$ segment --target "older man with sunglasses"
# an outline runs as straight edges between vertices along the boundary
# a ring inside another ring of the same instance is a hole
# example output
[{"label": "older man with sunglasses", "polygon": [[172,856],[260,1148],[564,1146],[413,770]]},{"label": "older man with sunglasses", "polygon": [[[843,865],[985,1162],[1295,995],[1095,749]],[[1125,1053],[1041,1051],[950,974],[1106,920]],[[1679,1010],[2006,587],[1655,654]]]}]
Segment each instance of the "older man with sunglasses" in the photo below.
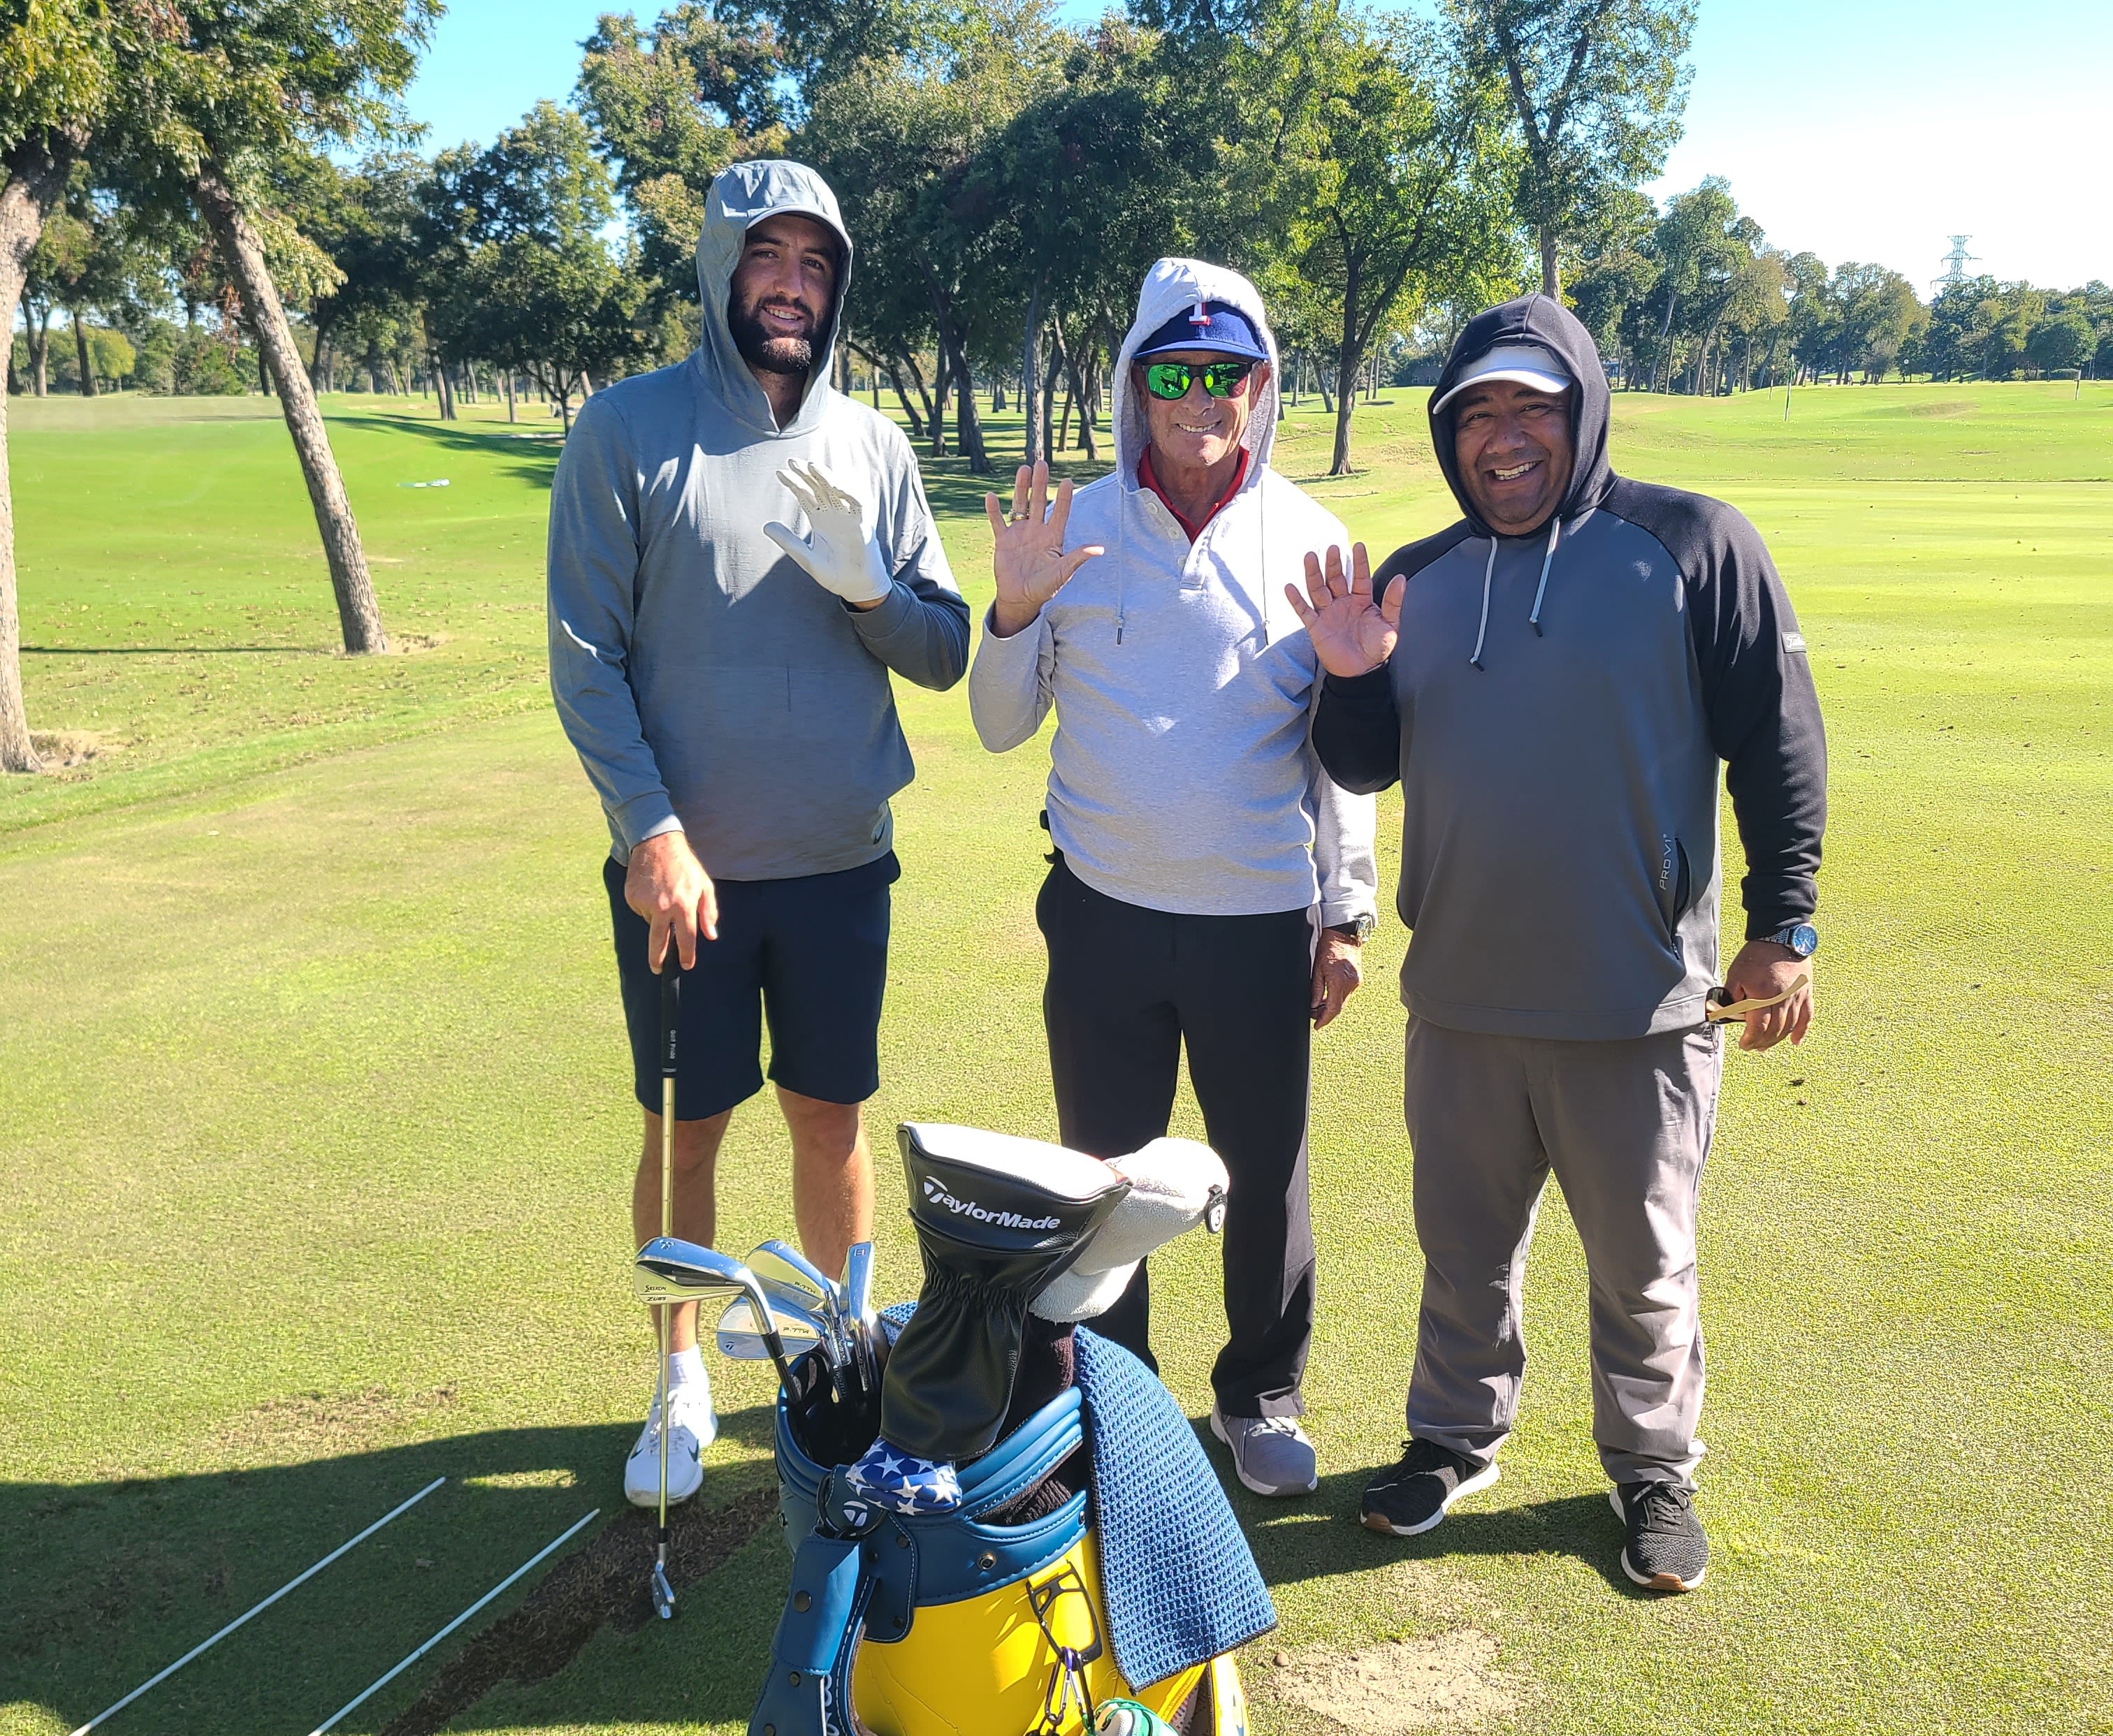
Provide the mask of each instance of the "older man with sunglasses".
[{"label": "older man with sunglasses", "polygon": [[[1314,1308],[1314,1256],[1308,1198],[1307,1134],[1311,1031],[1333,1020],[1360,981],[1359,949],[1374,920],[1373,805],[1328,778],[1309,741],[1321,671],[1284,588],[1311,550],[1343,536],[1339,521],[1268,466],[1277,412],[1273,342],[1257,290],[1235,272],[1171,258],[1152,268],[1116,367],[1116,471],[1076,493],[1066,481],[1050,503],[1046,468],[1019,472],[1010,516],[989,496],[997,595],[970,675],[971,712],[985,746],[1002,753],[1032,738],[1052,706],[1057,714],[1045,819],[1056,849],[1036,911],[1049,955],[1044,1009],[1061,1135],[1070,1146],[1112,1158],[1167,1132],[1183,1046],[1208,1135],[1231,1176],[1223,1251],[1228,1340],[1214,1366],[1212,1424],[1246,1487],[1264,1496],[1303,1495],[1317,1485],[1315,1455],[1298,1421]],[[1143,1266],[1124,1299],[1095,1325],[1150,1363],[1148,1283]]]}]

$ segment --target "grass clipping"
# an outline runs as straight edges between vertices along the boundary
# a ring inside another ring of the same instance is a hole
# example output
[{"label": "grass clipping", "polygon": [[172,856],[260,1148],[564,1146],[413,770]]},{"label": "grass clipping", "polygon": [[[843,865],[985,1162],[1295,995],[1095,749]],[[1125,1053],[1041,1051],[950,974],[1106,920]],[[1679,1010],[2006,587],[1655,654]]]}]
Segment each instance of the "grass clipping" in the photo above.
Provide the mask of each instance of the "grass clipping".
[{"label": "grass clipping", "polygon": [[1386,1641],[1349,1653],[1320,1645],[1276,1654],[1276,1666],[1258,1686],[1277,1702],[1302,1707],[1361,1736],[1394,1736],[1429,1729],[1463,1730],[1485,1725],[1517,1710],[1518,1697],[1497,1673],[1498,1643],[1490,1635],[1471,1626],[1420,1639]]}]

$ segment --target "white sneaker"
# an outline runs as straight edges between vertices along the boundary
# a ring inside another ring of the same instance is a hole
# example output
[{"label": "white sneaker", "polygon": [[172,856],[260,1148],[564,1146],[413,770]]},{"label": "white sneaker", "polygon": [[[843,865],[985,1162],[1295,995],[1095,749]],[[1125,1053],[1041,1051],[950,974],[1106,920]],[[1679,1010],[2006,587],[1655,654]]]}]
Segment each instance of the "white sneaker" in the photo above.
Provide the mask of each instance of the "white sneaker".
[{"label": "white sneaker", "polygon": [[[694,1380],[670,1392],[667,1498],[671,1506],[695,1497],[702,1483],[701,1453],[717,1437],[717,1420],[711,1405],[708,1384]],[[659,1405],[657,1392],[649,1416],[625,1466],[624,1490],[628,1501],[641,1508],[656,1509],[659,1500]]]}]

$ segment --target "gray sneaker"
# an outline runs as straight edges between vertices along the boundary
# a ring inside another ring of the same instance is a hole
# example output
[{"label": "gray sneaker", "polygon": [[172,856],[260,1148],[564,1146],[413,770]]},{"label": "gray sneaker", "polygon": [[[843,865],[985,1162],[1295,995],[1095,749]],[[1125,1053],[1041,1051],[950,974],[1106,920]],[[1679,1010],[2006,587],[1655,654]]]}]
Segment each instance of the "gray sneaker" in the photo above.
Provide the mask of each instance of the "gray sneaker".
[{"label": "gray sneaker", "polygon": [[1317,1486],[1316,1453],[1296,1418],[1289,1416],[1265,1418],[1225,1417],[1214,1402],[1211,1415],[1212,1433],[1230,1449],[1237,1477],[1244,1486],[1257,1495],[1277,1498],[1312,1493]]}]

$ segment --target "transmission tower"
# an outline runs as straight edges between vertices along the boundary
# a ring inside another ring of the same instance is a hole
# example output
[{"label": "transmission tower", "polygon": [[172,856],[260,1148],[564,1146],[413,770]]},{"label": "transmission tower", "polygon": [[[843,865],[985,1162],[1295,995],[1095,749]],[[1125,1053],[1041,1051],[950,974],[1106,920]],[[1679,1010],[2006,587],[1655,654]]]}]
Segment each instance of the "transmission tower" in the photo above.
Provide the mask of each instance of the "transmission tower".
[{"label": "transmission tower", "polygon": [[1968,251],[1969,235],[1955,235],[1950,237],[1951,249],[1942,260],[1947,268],[1944,276],[1933,281],[1933,289],[1940,291],[1967,280],[1967,265],[1982,262]]}]

